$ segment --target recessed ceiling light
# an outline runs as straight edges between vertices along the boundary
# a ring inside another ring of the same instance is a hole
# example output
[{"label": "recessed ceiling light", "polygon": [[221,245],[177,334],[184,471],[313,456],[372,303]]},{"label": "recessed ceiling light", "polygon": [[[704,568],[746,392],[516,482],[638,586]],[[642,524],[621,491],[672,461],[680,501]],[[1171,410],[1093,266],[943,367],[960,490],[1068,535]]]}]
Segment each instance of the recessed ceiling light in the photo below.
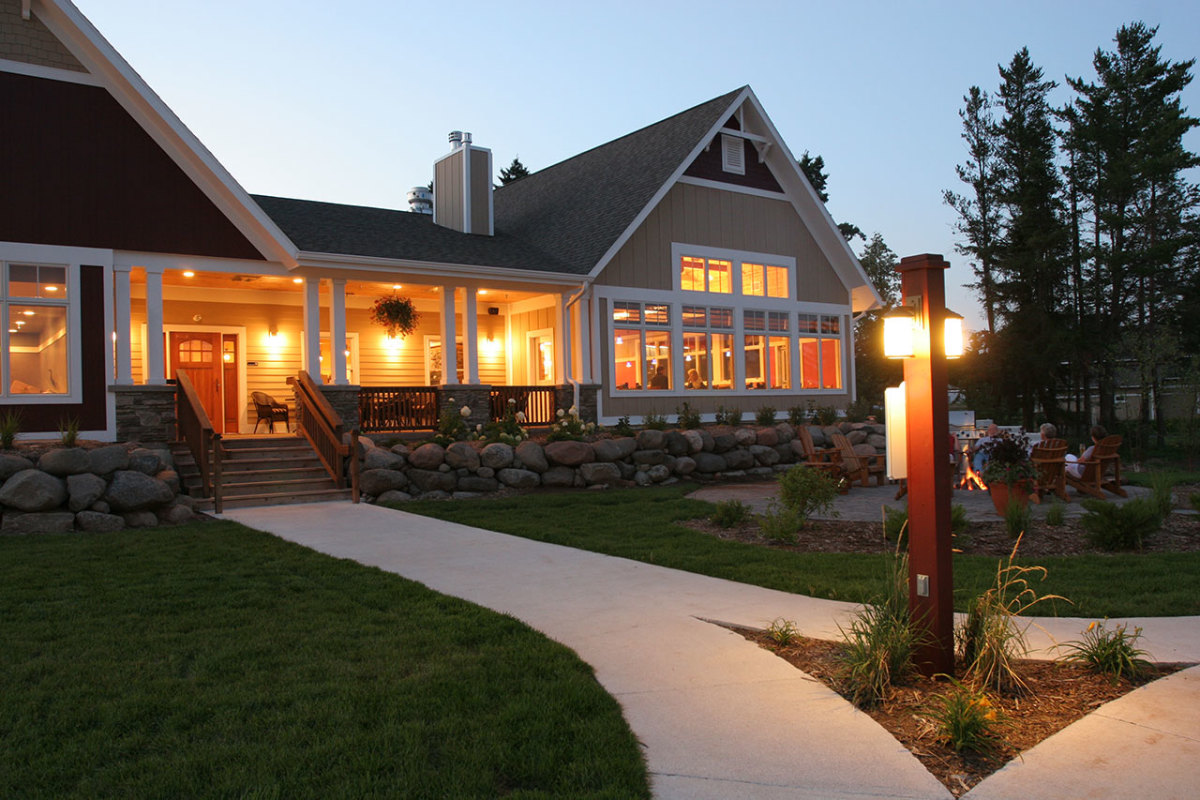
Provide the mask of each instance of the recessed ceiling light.
[{"label": "recessed ceiling light", "polygon": [[191,278],[195,276],[195,275],[194,271],[188,270],[182,273],[185,278]]},{"label": "recessed ceiling light", "polygon": [[399,290],[403,288],[401,284],[393,284],[392,287],[393,290]]},{"label": "recessed ceiling light", "polygon": [[304,279],[300,277],[296,277],[291,280],[295,284],[302,284],[304,281]]},{"label": "recessed ceiling light", "polygon": [[58,287],[54,285],[48,285],[44,288],[49,292],[54,292],[58,291]]},{"label": "recessed ceiling light", "polygon": [[485,289],[479,289],[478,291],[477,289],[477,294],[482,295],[486,295],[489,291]]},{"label": "recessed ceiling light", "polygon": [[35,312],[31,310],[26,310],[22,312],[24,316],[34,316]]}]

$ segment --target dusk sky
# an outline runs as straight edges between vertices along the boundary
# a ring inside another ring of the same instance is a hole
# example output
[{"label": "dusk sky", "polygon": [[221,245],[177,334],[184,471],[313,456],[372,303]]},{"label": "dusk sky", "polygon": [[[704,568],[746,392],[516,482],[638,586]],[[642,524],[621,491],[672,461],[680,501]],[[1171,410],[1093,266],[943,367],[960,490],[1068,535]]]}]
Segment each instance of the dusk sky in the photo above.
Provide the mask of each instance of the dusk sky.
[{"label": "dusk sky", "polygon": [[[537,170],[749,83],[795,156],[807,151],[825,158],[832,217],[880,234],[898,255],[938,252],[950,259],[949,303],[976,328],[981,319],[966,260],[955,253],[954,216],[941,200],[944,188],[960,189],[953,168],[965,158],[958,115],[965,92],[973,83],[993,92],[999,83],[997,67],[1024,45],[1048,78],[1060,82],[1053,101],[1060,106],[1071,98],[1063,76],[1093,78],[1092,57],[1098,47],[1111,50],[1116,29],[1137,19],[1160,29],[1156,40],[1167,60],[1182,61],[1200,56],[1200,2],[1177,0],[1161,2],[837,2],[668,2],[540,3],[270,0],[77,0],[77,6],[249,192],[404,209],[407,189],[430,181],[433,160],[448,151],[447,131],[472,131],[476,144],[492,149],[497,172],[517,155],[530,170]],[[1193,115],[1200,113],[1200,83],[1190,85],[1182,98]],[[1192,152],[1200,150],[1200,133],[1192,131],[1185,143]]]}]

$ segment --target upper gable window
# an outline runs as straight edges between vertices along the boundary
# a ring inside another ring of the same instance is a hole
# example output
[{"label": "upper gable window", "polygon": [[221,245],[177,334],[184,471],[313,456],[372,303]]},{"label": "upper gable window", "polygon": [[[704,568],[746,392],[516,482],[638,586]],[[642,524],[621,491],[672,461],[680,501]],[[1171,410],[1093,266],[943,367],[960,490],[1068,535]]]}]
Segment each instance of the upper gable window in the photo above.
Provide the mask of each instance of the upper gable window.
[{"label": "upper gable window", "polygon": [[688,291],[706,292],[729,294],[733,293],[733,264],[730,260],[720,259],[710,259],[688,256],[682,256],[681,261],[681,288]]},{"label": "upper gable window", "polygon": [[741,290],[743,295],[747,296],[766,297],[786,299],[789,297],[788,286],[788,269],[785,267],[746,262],[742,262],[742,281]]},{"label": "upper gable window", "polygon": [[728,134],[721,134],[722,160],[722,169],[726,172],[745,176],[745,152],[742,138]]}]

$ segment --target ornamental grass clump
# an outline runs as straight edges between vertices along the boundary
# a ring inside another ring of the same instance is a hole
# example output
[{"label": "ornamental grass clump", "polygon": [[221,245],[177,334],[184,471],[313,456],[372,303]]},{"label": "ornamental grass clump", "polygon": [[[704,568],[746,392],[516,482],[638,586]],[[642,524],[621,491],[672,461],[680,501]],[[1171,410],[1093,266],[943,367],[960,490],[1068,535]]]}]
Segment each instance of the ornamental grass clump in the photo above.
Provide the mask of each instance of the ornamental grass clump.
[{"label": "ornamental grass clump", "polygon": [[1087,512],[1079,519],[1092,544],[1106,551],[1120,551],[1141,550],[1144,537],[1158,530],[1163,520],[1152,498],[1141,497],[1129,501],[1121,505],[1097,499],[1085,499],[1080,502]]},{"label": "ornamental grass clump", "polygon": [[800,632],[795,622],[791,620],[780,617],[772,621],[766,630],[767,636],[774,642],[781,647],[785,647],[791,644],[800,636]]},{"label": "ornamental grass clump", "polygon": [[1025,691],[1027,687],[1017,663],[1029,653],[1024,631],[1028,627],[1019,625],[1017,618],[1038,604],[1051,599],[1066,600],[1059,595],[1039,595],[1030,583],[1033,576],[1043,581],[1048,573],[1044,567],[1019,565],[1014,562],[1021,540],[1019,535],[1007,561],[998,563],[994,585],[969,602],[967,617],[956,632],[956,639],[967,677],[975,685],[1000,691]]},{"label": "ornamental grass clump", "polygon": [[940,741],[957,752],[970,752],[988,755],[996,754],[1002,747],[1000,729],[1008,723],[987,693],[952,679],[952,690],[932,698],[932,708],[929,713]]},{"label": "ornamental grass clump", "polygon": [[875,602],[865,605],[852,619],[847,628],[838,627],[846,644],[837,678],[840,689],[855,705],[863,708],[872,707],[885,699],[893,685],[905,683],[914,672],[913,655],[920,641],[911,621],[908,606],[908,560],[906,555],[897,553],[891,557],[883,595]]},{"label": "ornamental grass clump", "polygon": [[1064,503],[1056,500],[1050,506],[1047,511],[1045,519],[1047,525],[1054,527],[1060,527],[1065,523],[1066,513],[1066,507]]},{"label": "ornamental grass clump", "polygon": [[1029,530],[1032,520],[1032,512],[1027,503],[1022,503],[1015,498],[1010,497],[1005,510],[1005,524],[1008,535],[1014,539]]},{"label": "ornamental grass clump", "polygon": [[756,414],[756,423],[762,427],[769,427],[774,425],[776,421],[776,409],[769,406],[762,406]]},{"label": "ornamental grass clump", "polygon": [[685,402],[680,407],[676,407],[678,426],[683,429],[697,429],[702,426],[701,415],[699,411],[691,407],[689,403]]},{"label": "ornamental grass clump", "polygon": [[0,448],[7,449],[12,449],[16,435],[20,432],[21,414],[20,410],[10,409],[2,416],[0,416]]},{"label": "ornamental grass clump", "polygon": [[1107,620],[1102,622],[1092,621],[1084,632],[1082,640],[1065,643],[1060,647],[1072,651],[1061,660],[1082,665],[1095,672],[1109,676],[1115,684],[1123,677],[1132,681],[1138,680],[1147,673],[1151,665],[1146,658],[1147,652],[1135,646],[1143,630],[1135,626],[1132,634],[1128,633],[1127,624],[1121,624],[1111,631],[1106,629]]}]

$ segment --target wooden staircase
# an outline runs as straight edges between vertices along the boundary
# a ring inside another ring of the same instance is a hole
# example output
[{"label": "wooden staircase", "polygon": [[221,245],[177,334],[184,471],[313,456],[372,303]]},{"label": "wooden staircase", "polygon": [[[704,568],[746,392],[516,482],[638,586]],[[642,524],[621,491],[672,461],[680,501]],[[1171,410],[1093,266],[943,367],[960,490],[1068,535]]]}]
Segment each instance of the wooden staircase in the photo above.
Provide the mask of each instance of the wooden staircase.
[{"label": "wooden staircase", "polygon": [[[308,442],[304,438],[275,436],[255,437],[234,436],[220,439],[223,449],[221,487],[224,508],[307,503],[351,499],[351,489],[339,489]],[[213,511],[213,497],[203,498],[200,473],[192,455],[182,442],[171,445],[183,491],[190,496],[201,499],[196,507],[197,511],[209,512]]]}]

